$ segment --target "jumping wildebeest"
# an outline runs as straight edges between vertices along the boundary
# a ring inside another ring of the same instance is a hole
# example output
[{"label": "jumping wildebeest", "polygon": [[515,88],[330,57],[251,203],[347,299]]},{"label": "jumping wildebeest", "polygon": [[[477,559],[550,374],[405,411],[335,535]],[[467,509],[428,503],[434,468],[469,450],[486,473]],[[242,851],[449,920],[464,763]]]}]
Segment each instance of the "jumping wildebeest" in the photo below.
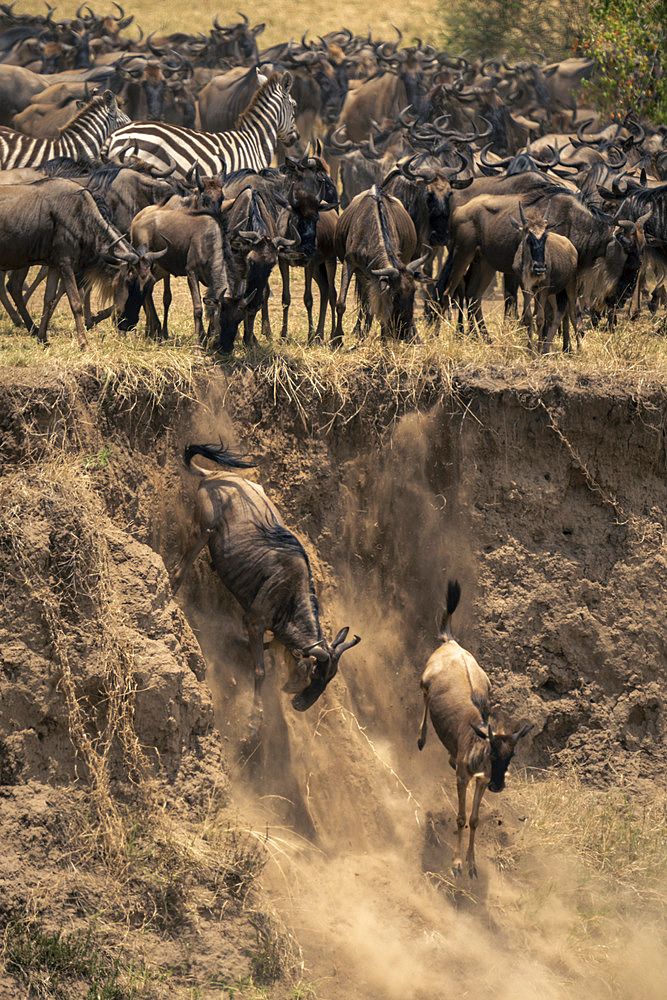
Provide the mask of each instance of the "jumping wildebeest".
[{"label": "jumping wildebeest", "polygon": [[448,584],[447,602],[440,629],[442,644],[429,658],[420,683],[424,698],[424,710],[418,742],[419,750],[423,749],[426,740],[427,722],[429,714],[436,733],[450,755],[449,761],[456,774],[458,797],[457,825],[458,829],[457,849],[453,864],[454,874],[462,874],[462,845],[466,816],[466,795],[469,782],[475,778],[474,798],[469,820],[470,833],[467,862],[470,877],[477,876],[474,846],[480,804],[485,790],[500,792],[504,787],[506,770],[514,754],[518,741],[534,727],[530,724],[511,734],[495,734],[489,720],[490,681],[473,656],[454,640],[449,623],[460,599],[460,585],[455,581]]},{"label": "jumping wildebeest", "polygon": [[[243,607],[254,668],[254,710],[261,713],[261,688],[265,675],[263,648],[264,634],[268,629],[288,653],[289,678],[283,690],[294,694],[292,705],[297,711],[306,711],[319,698],[336,673],[341,655],[361,640],[357,635],[347,642],[348,627],[341,630],[330,645],[324,637],[319,620],[319,608],[308,557],[301,542],[283,523],[278,511],[259,485],[230,470],[251,467],[227,449],[210,445],[189,445],[185,451],[185,465],[202,478],[196,498],[195,524],[198,535],[193,546],[184,556],[175,575],[173,589],[175,594],[201,549],[208,543],[213,565],[225,586]],[[192,461],[198,454],[223,467],[224,471],[208,471]]]}]

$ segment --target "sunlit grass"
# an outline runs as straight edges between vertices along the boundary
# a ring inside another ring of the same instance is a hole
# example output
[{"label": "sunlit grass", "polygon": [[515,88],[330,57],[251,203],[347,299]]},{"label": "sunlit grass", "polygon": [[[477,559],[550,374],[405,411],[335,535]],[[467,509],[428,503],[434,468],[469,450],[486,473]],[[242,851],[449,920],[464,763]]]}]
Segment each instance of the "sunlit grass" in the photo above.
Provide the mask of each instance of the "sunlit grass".
[{"label": "sunlit grass", "polygon": [[[285,0],[279,4],[269,5],[258,0],[247,0],[237,5],[249,18],[251,25],[266,23],[266,29],[257,37],[260,48],[293,38],[299,41],[305,29],[310,29],[311,37],[345,26],[354,32],[366,34],[370,25],[375,39],[393,39],[397,36],[391,25],[395,25],[405,33],[404,44],[409,44],[412,37],[418,34],[425,41],[437,41],[439,21],[435,7],[420,0],[388,0],[380,7],[370,9],[350,0],[334,5],[317,0],[305,6],[297,0]],[[194,0],[188,5],[186,18],[182,6],[174,2],[157,4],[149,0],[134,0],[123,5],[127,14],[133,14],[146,33],[150,31],[164,32],[183,31],[195,33],[209,30],[217,13],[221,25],[236,23],[240,19],[235,8],[202,0]],[[59,0],[56,5],[56,18],[69,17],[75,14],[80,0]],[[117,13],[110,0],[99,0],[90,4],[96,13]],[[15,6],[15,12],[36,11],[40,7],[30,0],[21,0]],[[125,33],[130,37],[138,36],[132,25]]]}]

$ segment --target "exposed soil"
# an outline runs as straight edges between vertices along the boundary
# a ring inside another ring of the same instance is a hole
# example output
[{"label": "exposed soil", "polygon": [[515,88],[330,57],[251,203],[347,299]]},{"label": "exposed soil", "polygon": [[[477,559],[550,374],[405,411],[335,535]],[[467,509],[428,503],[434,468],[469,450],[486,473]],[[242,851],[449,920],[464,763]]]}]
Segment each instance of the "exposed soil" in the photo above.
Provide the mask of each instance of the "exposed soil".
[{"label": "exposed soil", "polygon": [[[90,735],[103,729],[109,710],[99,661],[104,644],[70,562],[73,540],[89,532],[107,555],[114,616],[133,656],[132,724],[157,777],[164,809],[194,820],[219,798],[252,822],[284,829],[292,859],[300,836],[311,866],[302,883],[278,864],[267,870],[265,890],[302,943],[307,967],[326,979],[322,997],[433,997],[437,987],[430,971],[416,984],[413,964],[386,974],[386,955],[401,941],[429,965],[436,913],[426,899],[422,872],[447,870],[454,790],[433,732],[422,756],[414,746],[422,707],[417,679],[436,640],[436,624],[449,577],[460,579],[463,595],[454,629],[493,679],[497,722],[535,723],[516,760],[538,769],[573,769],[580,780],[602,786],[619,781],[644,796],[664,781],[667,632],[664,609],[667,590],[667,389],[661,385],[553,378],[532,381],[508,371],[426,377],[419,385],[393,385],[360,372],[347,399],[309,394],[309,380],[294,373],[289,392],[250,369],[201,373],[196,400],[168,391],[157,401],[146,389],[129,398],[88,371],[76,378],[30,369],[0,375],[0,459],[5,517],[0,535],[0,780],[2,784],[0,914],[5,921],[31,903],[51,925],[77,927],[87,919],[101,869],[93,864],[77,875],[69,863],[68,818],[76,803],[76,778],[84,787],[89,777],[75,754],[60,651],[45,616],[46,594],[57,596],[62,640]],[[243,448],[258,461],[254,474],[307,545],[328,633],[348,624],[364,641],[345,656],[338,676],[312,712],[297,716],[280,688],[285,678],[279,661],[266,683],[263,743],[248,762],[240,752],[252,691],[239,607],[222,589],[203,554],[174,602],[168,582],[186,541],[196,481],[181,466],[184,444],[221,438]],[[221,984],[249,975],[263,934],[256,913],[204,876],[191,884],[176,927],[152,926],[133,952],[176,971],[174,983],[212,982],[202,996],[223,996]],[[520,808],[505,796],[484,805],[481,856],[490,859],[521,830]],[[96,518],[91,526],[76,494],[46,492],[35,470],[55,456],[79,469]],[[111,776],[125,802],[133,796],[122,746],[112,743]],[[16,543],[5,530],[14,510],[22,520],[21,551],[30,552],[32,578],[19,573]],[[557,984],[577,978],[570,969],[543,982],[543,996],[575,996]],[[507,971],[507,984],[532,981],[536,973],[527,960]],[[348,915],[355,879],[363,879],[366,911]],[[145,906],[145,886],[133,887],[124,906]],[[379,943],[374,958],[360,944],[372,926]],[[487,875],[479,894],[493,894],[495,875]],[[333,914],[333,935],[315,933]],[[392,920],[408,898],[415,911]],[[450,785],[444,810],[438,787]]]}]

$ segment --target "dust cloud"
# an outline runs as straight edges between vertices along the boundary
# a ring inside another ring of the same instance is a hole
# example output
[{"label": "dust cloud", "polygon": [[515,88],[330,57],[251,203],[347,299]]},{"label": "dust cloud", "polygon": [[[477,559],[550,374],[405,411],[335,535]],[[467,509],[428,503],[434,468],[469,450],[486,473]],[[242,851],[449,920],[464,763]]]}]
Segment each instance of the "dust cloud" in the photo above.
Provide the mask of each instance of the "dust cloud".
[{"label": "dust cloud", "polygon": [[241,750],[252,699],[251,669],[236,602],[209,589],[209,603],[199,598],[188,611],[207,660],[220,731],[236,766],[233,796],[245,821],[268,833],[267,846],[271,859],[262,876],[263,887],[302,948],[306,979],[321,1000],[432,1000],[450,995],[477,998],[489,990],[497,1000],[662,999],[667,978],[667,954],[659,918],[619,892],[615,899],[578,856],[545,847],[540,851],[526,835],[528,824],[516,777],[501,796],[485,796],[477,838],[479,880],[453,879],[450,868],[455,835],[455,781],[445,753],[430,727],[425,752],[418,753],[416,739],[422,707],[418,676],[437,641],[436,624],[450,575],[462,582],[462,605],[454,624],[463,641],[475,630],[468,618],[477,577],[467,521],[465,475],[459,464],[460,442],[449,438],[441,410],[430,413],[403,418],[381,454],[363,455],[346,467],[340,502],[343,563],[334,566],[335,583],[317,581],[328,633],[348,624],[364,641],[344,656],[339,673],[318,703],[306,714],[295,713],[281,687],[288,675],[277,654],[265,680],[263,740],[248,759]]}]

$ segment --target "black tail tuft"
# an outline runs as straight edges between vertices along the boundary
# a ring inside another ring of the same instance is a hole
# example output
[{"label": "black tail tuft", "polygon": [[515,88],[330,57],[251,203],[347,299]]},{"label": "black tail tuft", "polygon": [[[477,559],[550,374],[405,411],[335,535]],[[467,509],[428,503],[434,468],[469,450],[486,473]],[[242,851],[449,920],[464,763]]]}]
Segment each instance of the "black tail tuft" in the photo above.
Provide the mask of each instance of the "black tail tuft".
[{"label": "black tail tuft", "polygon": [[189,445],[185,448],[184,457],[185,464],[189,469],[192,458],[196,455],[201,455],[205,457],[219,465],[234,468],[250,468],[255,467],[254,463],[246,461],[239,453],[234,452],[227,448],[222,444],[218,445],[210,444],[198,445]]},{"label": "black tail tuft", "polygon": [[454,612],[459,604],[461,593],[461,587],[457,580],[451,580],[448,582],[447,595],[447,616],[450,617]]}]

